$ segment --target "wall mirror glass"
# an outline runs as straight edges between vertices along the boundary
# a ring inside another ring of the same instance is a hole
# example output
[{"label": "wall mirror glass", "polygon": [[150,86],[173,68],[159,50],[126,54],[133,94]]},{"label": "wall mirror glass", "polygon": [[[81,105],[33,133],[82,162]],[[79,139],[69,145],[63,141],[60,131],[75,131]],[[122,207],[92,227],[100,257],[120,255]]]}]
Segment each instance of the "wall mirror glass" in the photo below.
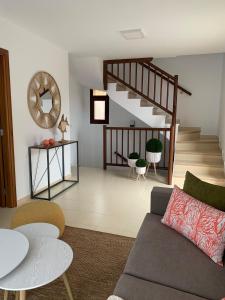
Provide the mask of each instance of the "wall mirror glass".
[{"label": "wall mirror glass", "polygon": [[40,95],[41,101],[41,107],[43,112],[46,113],[50,113],[51,110],[53,106],[53,101],[52,96],[49,90],[47,90],[42,94]]}]

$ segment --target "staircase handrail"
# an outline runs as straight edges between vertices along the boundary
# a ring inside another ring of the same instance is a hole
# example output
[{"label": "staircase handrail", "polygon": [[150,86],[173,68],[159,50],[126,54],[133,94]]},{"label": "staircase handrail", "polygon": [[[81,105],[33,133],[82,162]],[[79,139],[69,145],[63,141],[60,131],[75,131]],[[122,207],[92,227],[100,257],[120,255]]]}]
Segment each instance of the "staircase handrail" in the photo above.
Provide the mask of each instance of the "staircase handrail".
[{"label": "staircase handrail", "polygon": [[[163,79],[167,80],[168,78],[171,80],[169,80],[171,84],[174,84],[175,78],[175,76],[173,76],[157,66],[149,62],[150,63],[144,64],[146,63],[139,63],[149,69],[153,72],[155,72],[158,76],[163,77]],[[180,85],[178,83],[178,89],[190,96],[192,95],[192,93]]]},{"label": "staircase handrail", "polygon": [[116,59],[108,60],[104,60],[104,63],[108,64],[121,63],[127,63],[131,62],[130,63],[134,62],[145,63],[150,63],[153,59],[153,57],[146,57],[144,58],[138,58],[122,59]]}]

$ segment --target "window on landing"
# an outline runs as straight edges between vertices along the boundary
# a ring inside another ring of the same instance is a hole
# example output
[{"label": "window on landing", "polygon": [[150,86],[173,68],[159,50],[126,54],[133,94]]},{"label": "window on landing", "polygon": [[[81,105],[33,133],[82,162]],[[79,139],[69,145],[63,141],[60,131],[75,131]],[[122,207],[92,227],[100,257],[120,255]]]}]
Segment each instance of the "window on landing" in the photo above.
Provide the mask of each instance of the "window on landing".
[{"label": "window on landing", "polygon": [[92,90],[91,88],[90,93],[90,123],[93,124],[108,124],[109,122],[109,98],[106,91],[96,90]]}]

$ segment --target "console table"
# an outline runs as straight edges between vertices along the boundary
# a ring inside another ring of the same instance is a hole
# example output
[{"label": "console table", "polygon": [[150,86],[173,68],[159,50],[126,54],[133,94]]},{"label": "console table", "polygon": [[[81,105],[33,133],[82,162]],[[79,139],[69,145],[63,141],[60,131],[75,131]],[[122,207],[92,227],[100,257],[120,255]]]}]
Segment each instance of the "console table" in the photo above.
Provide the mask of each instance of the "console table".
[{"label": "console table", "polygon": [[[63,142],[57,142],[53,145],[46,147],[42,145],[32,146],[28,147],[29,161],[29,166],[30,188],[31,199],[37,199],[50,200],[63,192],[79,182],[79,160],[78,141],[67,141]],[[67,175],[66,177],[65,164],[65,146],[76,145],[76,179],[69,178],[69,180]],[[60,172],[61,178],[55,182],[51,182],[50,174],[51,172],[50,168],[52,163],[54,159],[56,159]],[[44,169],[39,179],[37,179],[38,170],[40,163],[40,155],[42,151],[46,152],[46,157],[47,165]],[[35,171],[33,176],[32,158],[32,154],[35,149],[37,153],[37,161]],[[47,187],[43,188],[38,191],[38,189],[43,180],[43,178],[47,173]],[[50,152],[53,154],[50,158]],[[58,156],[61,151],[60,157]],[[61,159],[61,164],[59,163]]]}]

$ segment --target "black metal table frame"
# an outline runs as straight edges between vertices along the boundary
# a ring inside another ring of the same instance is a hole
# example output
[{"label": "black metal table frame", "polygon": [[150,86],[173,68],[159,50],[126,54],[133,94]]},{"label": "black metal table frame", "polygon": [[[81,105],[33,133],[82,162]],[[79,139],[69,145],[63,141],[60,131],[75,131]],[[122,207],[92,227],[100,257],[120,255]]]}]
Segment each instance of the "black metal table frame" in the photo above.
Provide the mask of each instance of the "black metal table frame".
[{"label": "black metal table frame", "polygon": [[[30,187],[30,193],[31,199],[51,200],[57,196],[73,186],[79,182],[79,152],[78,141],[70,141],[64,143],[58,144],[54,146],[49,147],[33,146],[28,147],[29,163],[29,167]],[[47,188],[42,190],[39,192],[35,194],[33,185],[32,166],[32,151],[33,149],[41,151],[42,150],[46,150],[47,160],[47,168],[44,173],[44,175],[47,169]],[[65,178],[65,166],[64,147],[72,144],[76,144],[76,150],[77,156],[76,154],[77,162],[77,180],[70,180]],[[50,178],[50,166],[52,159],[50,162],[49,155],[49,150],[56,149],[56,154],[57,156],[57,152],[60,147],[62,147],[62,180],[61,180],[56,183],[51,185]],[[51,188],[52,188],[62,183],[63,182],[69,182],[73,183],[69,186],[63,189],[62,190],[51,197]],[[48,191],[48,197],[40,197],[39,195],[45,192]]]}]

